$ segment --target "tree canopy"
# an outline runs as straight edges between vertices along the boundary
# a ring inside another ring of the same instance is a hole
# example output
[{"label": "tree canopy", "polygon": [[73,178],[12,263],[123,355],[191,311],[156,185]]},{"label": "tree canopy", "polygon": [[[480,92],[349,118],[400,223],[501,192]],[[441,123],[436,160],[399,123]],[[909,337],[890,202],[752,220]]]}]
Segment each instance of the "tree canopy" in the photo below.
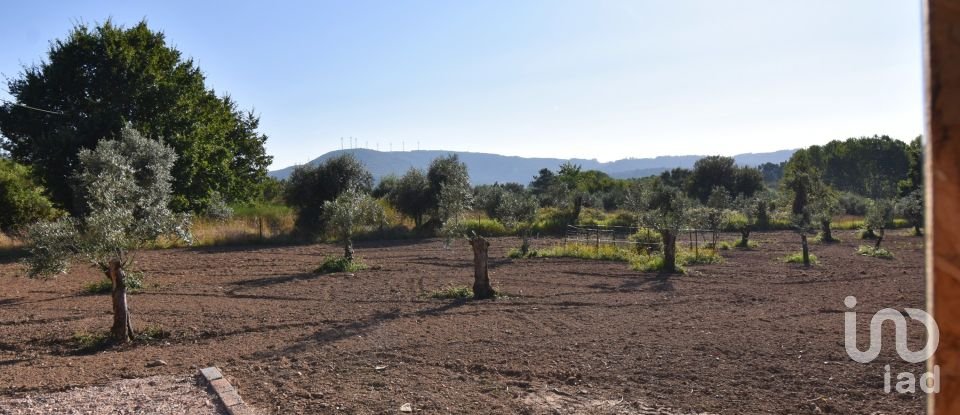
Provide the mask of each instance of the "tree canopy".
[{"label": "tree canopy", "polygon": [[0,158],[0,213],[0,231],[9,232],[19,227],[28,225],[39,220],[51,218],[58,213],[47,197],[45,190],[34,181],[30,172],[30,168],[7,159]]},{"label": "tree canopy", "polygon": [[173,208],[201,211],[214,191],[231,200],[246,200],[255,196],[272,158],[263,150],[266,136],[257,132],[259,119],[252,111],[241,111],[229,96],[219,96],[205,85],[204,75],[191,59],[183,57],[180,51],[168,45],[163,33],[152,31],[144,20],[130,28],[115,25],[109,20],[92,28],[78,23],[66,37],[52,42],[45,61],[29,67],[8,83],[9,92],[19,103],[45,111],[39,111],[10,103],[0,106],[0,146],[17,161],[30,165],[48,188],[54,201],[63,207],[76,211],[75,194],[66,179],[78,168],[80,150],[94,148],[100,140],[118,138],[123,126],[129,123],[146,137],[163,140],[175,150],[178,157],[173,169]]}]

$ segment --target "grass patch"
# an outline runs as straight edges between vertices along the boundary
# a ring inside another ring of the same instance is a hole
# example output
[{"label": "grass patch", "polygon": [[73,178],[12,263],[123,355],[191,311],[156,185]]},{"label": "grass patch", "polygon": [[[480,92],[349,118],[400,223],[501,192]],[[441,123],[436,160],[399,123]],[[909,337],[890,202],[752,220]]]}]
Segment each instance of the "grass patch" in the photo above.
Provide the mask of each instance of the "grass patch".
[{"label": "grass patch", "polygon": [[742,239],[739,239],[734,242],[733,246],[736,248],[750,250],[759,248],[759,243],[753,240],[748,240],[746,244],[742,243]]},{"label": "grass patch", "polygon": [[509,258],[515,259],[530,258],[535,258],[540,256],[539,251],[533,249],[529,249],[525,255],[520,248],[513,248],[508,251],[507,256]]},{"label": "grass patch", "polygon": [[160,325],[150,325],[145,328],[136,334],[136,339],[143,341],[161,340],[171,337],[171,332],[164,330]]},{"label": "grass patch", "polygon": [[103,349],[110,344],[110,337],[108,333],[102,332],[91,333],[83,331],[75,332],[71,338],[71,343],[81,352],[90,352]]},{"label": "grass patch", "polygon": [[866,245],[860,245],[856,252],[860,255],[878,258],[887,259],[893,259],[893,254],[888,250],[884,248],[876,248],[872,246]]},{"label": "grass patch", "polygon": [[677,263],[681,265],[705,265],[722,263],[723,261],[722,257],[718,254],[716,250],[708,249],[700,249],[696,252],[684,250],[679,250],[677,257]]},{"label": "grass patch", "polygon": [[429,293],[429,298],[440,299],[464,299],[473,298],[474,294],[471,288],[466,286],[448,286],[446,287]]},{"label": "grass patch", "polygon": [[357,259],[351,261],[344,257],[340,256],[334,257],[326,257],[322,263],[314,272],[321,274],[343,272],[355,272],[369,268],[361,260]]},{"label": "grass patch", "polygon": [[[802,252],[797,252],[790,254],[783,258],[783,261],[787,263],[792,263],[803,264]],[[818,264],[818,260],[815,254],[809,253],[809,260],[811,265],[815,265]]]},{"label": "grass patch", "polygon": [[832,239],[826,242],[823,238],[823,233],[821,232],[815,236],[814,241],[814,242],[821,243],[839,243],[843,241],[841,239],[836,237],[837,236],[832,236]]},{"label": "grass patch", "polygon": [[[630,261],[630,267],[634,270],[644,272],[664,272],[664,259],[662,255],[658,254],[654,254],[652,255],[638,255]],[[684,274],[687,272],[686,271],[679,259],[675,265],[677,273]]]},{"label": "grass patch", "polygon": [[565,245],[559,245],[537,251],[536,256],[543,257],[557,257],[624,262],[630,262],[637,254],[626,249],[610,245],[601,245],[598,247],[594,245],[569,243]]},{"label": "grass patch", "polygon": [[[98,281],[86,284],[82,289],[84,293],[92,295],[107,294],[112,292],[112,280],[105,278]],[[135,293],[141,291],[144,286],[142,273],[136,272],[129,272],[125,281],[128,293]]]}]

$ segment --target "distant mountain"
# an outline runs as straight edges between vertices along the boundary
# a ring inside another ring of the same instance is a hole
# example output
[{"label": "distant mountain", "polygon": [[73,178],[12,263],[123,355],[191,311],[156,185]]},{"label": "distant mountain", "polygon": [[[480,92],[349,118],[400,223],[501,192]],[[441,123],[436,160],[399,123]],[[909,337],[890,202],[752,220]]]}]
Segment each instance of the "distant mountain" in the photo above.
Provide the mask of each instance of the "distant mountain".
[{"label": "distant mountain", "polygon": [[[376,180],[391,174],[401,175],[412,167],[426,169],[434,158],[456,153],[467,166],[473,184],[482,184],[515,182],[527,185],[541,169],[548,168],[555,171],[561,164],[568,161],[579,165],[585,170],[600,170],[616,178],[631,178],[651,176],[676,167],[691,168],[695,162],[704,156],[693,155],[681,156],[663,156],[652,158],[630,158],[607,162],[583,159],[531,158],[484,153],[432,150],[398,151],[383,152],[367,149],[348,149],[329,152],[309,162],[310,165],[315,165],[333,157],[350,152],[366,166]],[[741,165],[756,166],[767,162],[778,163],[788,160],[795,150],[783,150],[767,153],[749,153],[733,156],[737,163]],[[296,166],[292,166],[270,172],[269,176],[281,179],[287,178]]]}]

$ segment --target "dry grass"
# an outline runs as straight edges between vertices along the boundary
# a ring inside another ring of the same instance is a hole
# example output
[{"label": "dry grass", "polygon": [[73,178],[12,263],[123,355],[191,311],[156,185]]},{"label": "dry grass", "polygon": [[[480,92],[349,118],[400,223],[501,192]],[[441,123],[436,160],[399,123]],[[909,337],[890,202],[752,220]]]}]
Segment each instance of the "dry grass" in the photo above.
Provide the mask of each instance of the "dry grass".
[{"label": "dry grass", "polygon": [[14,249],[21,248],[23,245],[22,241],[0,232],[0,250],[10,250]]},{"label": "dry grass", "polygon": [[[193,236],[193,246],[241,245],[281,240],[289,236],[293,229],[295,218],[292,214],[277,218],[235,217],[224,221],[201,218],[195,218],[191,228]],[[185,242],[167,238],[156,241],[155,246],[159,248],[182,247],[186,246]]]}]

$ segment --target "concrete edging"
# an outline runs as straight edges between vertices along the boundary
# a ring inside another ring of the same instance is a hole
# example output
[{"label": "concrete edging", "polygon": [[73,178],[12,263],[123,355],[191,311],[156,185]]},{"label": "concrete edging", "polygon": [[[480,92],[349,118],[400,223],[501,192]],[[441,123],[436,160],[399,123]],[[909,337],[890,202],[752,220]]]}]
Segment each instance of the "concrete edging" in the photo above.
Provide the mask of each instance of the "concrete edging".
[{"label": "concrete edging", "polygon": [[216,394],[230,415],[254,415],[255,411],[244,403],[236,389],[225,379],[220,371],[217,367],[207,367],[209,368],[200,369],[200,373],[211,388]]}]

